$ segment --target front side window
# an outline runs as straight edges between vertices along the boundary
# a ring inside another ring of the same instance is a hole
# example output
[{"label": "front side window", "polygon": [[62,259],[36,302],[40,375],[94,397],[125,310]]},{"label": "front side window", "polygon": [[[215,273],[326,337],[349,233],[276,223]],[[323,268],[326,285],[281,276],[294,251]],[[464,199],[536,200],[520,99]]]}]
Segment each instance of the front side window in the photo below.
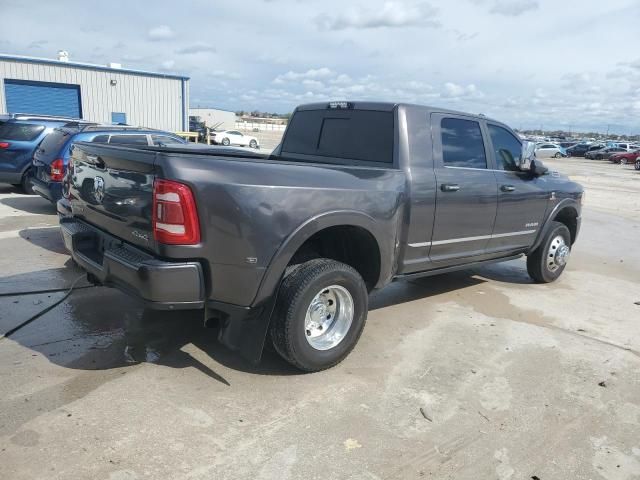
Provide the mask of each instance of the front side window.
[{"label": "front side window", "polygon": [[507,130],[498,126],[489,124],[488,128],[495,154],[497,167],[499,169],[509,171],[519,171],[518,165],[521,153],[521,143]]},{"label": "front side window", "polygon": [[443,153],[443,161],[445,166],[461,167],[481,169],[487,169],[487,163],[483,139],[479,123],[475,121],[452,118],[443,118],[441,124],[442,147]]}]

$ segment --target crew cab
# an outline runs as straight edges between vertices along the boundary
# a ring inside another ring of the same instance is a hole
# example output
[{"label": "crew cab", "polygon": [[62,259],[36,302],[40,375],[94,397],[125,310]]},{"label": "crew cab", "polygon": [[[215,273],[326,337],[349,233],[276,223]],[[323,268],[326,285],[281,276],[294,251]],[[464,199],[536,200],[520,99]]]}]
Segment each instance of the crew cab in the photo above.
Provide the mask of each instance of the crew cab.
[{"label": "crew cab", "polygon": [[527,256],[527,270],[535,282],[552,282],[562,274],[579,231],[583,188],[565,177],[549,171],[534,156],[535,144],[521,141],[509,127],[487,117],[415,105],[366,102],[332,102],[298,106],[280,144],[271,155],[214,147],[199,152],[178,147],[128,147],[78,142],[73,149],[65,184],[65,198],[57,204],[67,213],[60,222],[66,248],[94,282],[122,289],[144,300],[150,309],[202,309],[204,320],[218,320],[220,341],[252,361],[259,361],[267,338],[286,361],[307,372],[331,367],[344,359],[357,343],[367,318],[368,293],[397,280],[421,277]]}]

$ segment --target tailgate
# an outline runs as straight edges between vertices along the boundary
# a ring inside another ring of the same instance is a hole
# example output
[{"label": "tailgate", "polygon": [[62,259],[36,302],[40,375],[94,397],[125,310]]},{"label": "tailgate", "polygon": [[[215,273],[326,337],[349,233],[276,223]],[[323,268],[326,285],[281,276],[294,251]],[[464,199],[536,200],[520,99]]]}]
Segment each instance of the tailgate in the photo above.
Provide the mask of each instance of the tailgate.
[{"label": "tailgate", "polygon": [[73,215],[121,239],[151,251],[156,251],[152,228],[153,184],[155,175],[155,153],[128,147],[104,146],[94,144],[78,143],[73,148],[67,179],[69,199]]}]

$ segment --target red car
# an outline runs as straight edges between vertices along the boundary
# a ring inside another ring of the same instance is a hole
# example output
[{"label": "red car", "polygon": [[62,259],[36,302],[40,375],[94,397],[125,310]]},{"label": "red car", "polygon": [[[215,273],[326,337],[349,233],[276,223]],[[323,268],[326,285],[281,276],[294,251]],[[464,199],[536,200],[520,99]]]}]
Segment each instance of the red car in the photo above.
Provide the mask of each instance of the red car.
[{"label": "red car", "polygon": [[640,150],[637,150],[629,152],[623,152],[614,154],[609,157],[609,161],[618,164],[634,164],[637,159],[640,158]]}]

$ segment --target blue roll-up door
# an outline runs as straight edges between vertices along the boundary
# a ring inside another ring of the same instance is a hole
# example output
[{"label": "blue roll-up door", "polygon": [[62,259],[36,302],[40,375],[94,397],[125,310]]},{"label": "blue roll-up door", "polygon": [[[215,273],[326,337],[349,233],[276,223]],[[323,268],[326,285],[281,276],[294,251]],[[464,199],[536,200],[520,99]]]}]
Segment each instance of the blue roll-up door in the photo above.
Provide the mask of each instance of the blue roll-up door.
[{"label": "blue roll-up door", "polygon": [[22,113],[54,115],[82,118],[80,91],[79,85],[4,79],[7,113]]}]

